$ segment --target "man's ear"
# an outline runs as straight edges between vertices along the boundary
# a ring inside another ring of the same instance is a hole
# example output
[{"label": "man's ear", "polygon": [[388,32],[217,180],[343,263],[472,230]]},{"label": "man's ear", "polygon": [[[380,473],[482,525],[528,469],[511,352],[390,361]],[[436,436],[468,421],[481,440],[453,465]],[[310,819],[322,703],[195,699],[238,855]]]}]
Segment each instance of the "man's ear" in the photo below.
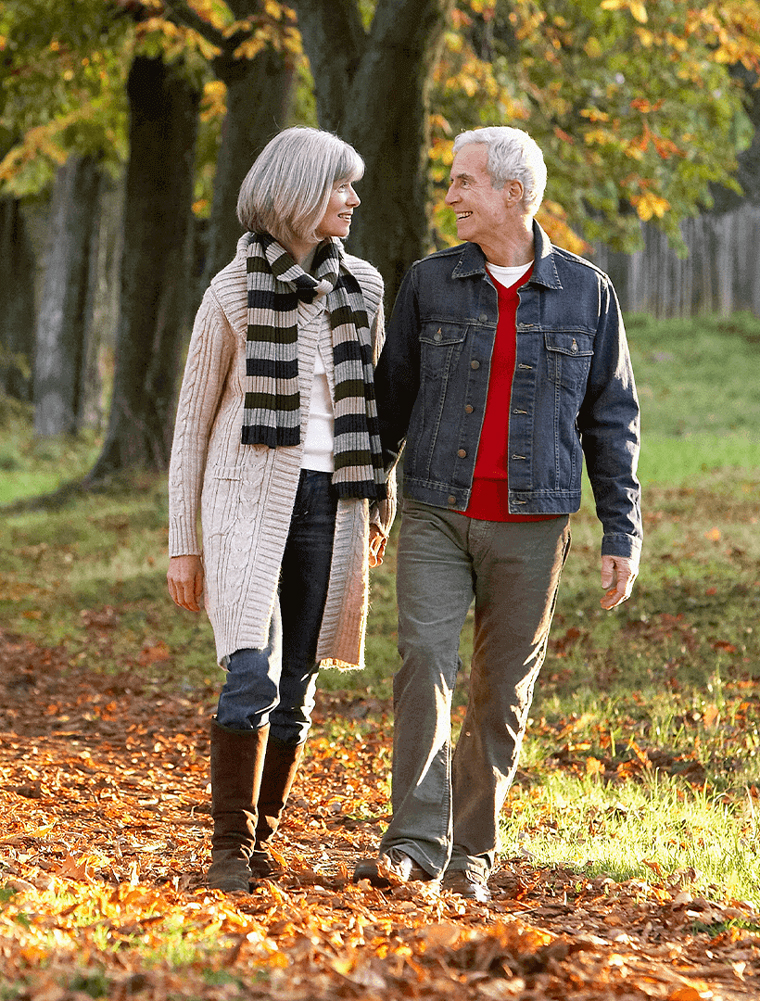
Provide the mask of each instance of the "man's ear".
[{"label": "man's ear", "polygon": [[510,179],[505,186],[508,204],[513,204],[521,202],[523,197],[524,191],[522,183],[516,179]]}]

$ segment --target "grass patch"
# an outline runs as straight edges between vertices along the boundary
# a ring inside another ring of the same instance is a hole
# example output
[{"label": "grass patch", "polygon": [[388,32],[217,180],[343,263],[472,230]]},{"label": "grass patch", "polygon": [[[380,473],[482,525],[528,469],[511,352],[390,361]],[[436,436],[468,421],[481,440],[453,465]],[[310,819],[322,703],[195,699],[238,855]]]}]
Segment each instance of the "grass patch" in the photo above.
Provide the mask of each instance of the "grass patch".
[{"label": "grass patch", "polygon": [[728,318],[710,317],[657,321],[645,314],[627,317],[626,324],[642,410],[642,450],[640,473],[643,485],[654,483],[680,485],[690,481],[698,483],[704,473],[727,468],[760,468],[760,442],[756,430],[760,425],[760,387],[747,375],[755,370],[760,354],[760,320],[743,312]]},{"label": "grass patch", "polygon": [[747,803],[734,805],[719,797],[694,789],[678,777],[653,771],[640,783],[628,783],[622,791],[619,785],[557,769],[528,794],[518,796],[504,825],[505,844],[518,856],[526,856],[540,866],[561,865],[589,877],[607,876],[620,883],[633,878],[655,885],[678,874],[696,893],[721,899],[746,899],[760,876],[757,853],[758,833],[754,818],[747,810]]},{"label": "grass patch", "polygon": [[739,314],[730,318],[707,317],[696,319],[656,321],[646,314],[628,317],[626,324],[637,384],[642,401],[642,424],[644,434],[655,433],[675,438],[714,433],[720,436],[727,432],[745,432],[753,437],[760,422],[760,392],[755,381],[747,380],[760,352],[760,320],[748,314]]},{"label": "grass patch", "polygon": [[91,469],[102,447],[102,435],[90,429],[77,436],[64,436],[41,439],[34,436],[32,409],[0,399],[0,483],[0,506],[16,501],[54,492],[67,483],[81,478]]}]

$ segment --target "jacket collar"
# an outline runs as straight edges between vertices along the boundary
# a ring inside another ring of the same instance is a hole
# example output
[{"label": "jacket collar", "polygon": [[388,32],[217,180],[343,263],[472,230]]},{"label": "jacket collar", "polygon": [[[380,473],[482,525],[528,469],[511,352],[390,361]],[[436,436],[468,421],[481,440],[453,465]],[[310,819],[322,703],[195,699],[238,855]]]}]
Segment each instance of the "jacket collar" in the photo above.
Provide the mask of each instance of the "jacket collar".
[{"label": "jacket collar", "polygon": [[[535,258],[530,281],[554,289],[562,288],[556,265],[554,249],[548,236],[539,224],[533,219],[534,250]],[[465,243],[452,273],[452,277],[460,278],[486,274],[486,258],[480,246],[474,243]]]}]

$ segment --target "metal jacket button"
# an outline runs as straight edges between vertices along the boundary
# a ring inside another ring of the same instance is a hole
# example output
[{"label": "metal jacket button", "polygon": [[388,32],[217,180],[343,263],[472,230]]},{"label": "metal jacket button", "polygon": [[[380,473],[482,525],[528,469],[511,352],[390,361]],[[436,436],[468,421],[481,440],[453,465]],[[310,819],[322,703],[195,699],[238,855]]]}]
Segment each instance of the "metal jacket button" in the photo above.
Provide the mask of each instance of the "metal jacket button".
[{"label": "metal jacket button", "polygon": [[464,458],[468,455],[465,449],[459,449],[457,453],[458,457],[460,458]]},{"label": "metal jacket button", "polygon": [[480,362],[476,360],[472,360],[474,361],[471,361],[471,369],[475,370],[479,369],[480,365]]}]

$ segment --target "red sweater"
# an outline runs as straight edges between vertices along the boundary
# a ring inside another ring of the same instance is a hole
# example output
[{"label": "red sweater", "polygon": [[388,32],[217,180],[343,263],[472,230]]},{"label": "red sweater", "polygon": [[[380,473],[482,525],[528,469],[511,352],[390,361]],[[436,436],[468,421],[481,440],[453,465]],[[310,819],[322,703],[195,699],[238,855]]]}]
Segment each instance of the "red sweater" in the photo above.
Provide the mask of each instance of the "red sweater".
[{"label": "red sweater", "polygon": [[545,520],[553,515],[522,515],[510,513],[508,506],[508,435],[511,391],[516,359],[516,312],[519,301],[518,289],[530,276],[531,266],[512,286],[506,287],[494,280],[498,294],[498,322],[491,364],[485,414],[477,453],[471,497],[464,514],[475,519],[502,522],[527,522]]}]

